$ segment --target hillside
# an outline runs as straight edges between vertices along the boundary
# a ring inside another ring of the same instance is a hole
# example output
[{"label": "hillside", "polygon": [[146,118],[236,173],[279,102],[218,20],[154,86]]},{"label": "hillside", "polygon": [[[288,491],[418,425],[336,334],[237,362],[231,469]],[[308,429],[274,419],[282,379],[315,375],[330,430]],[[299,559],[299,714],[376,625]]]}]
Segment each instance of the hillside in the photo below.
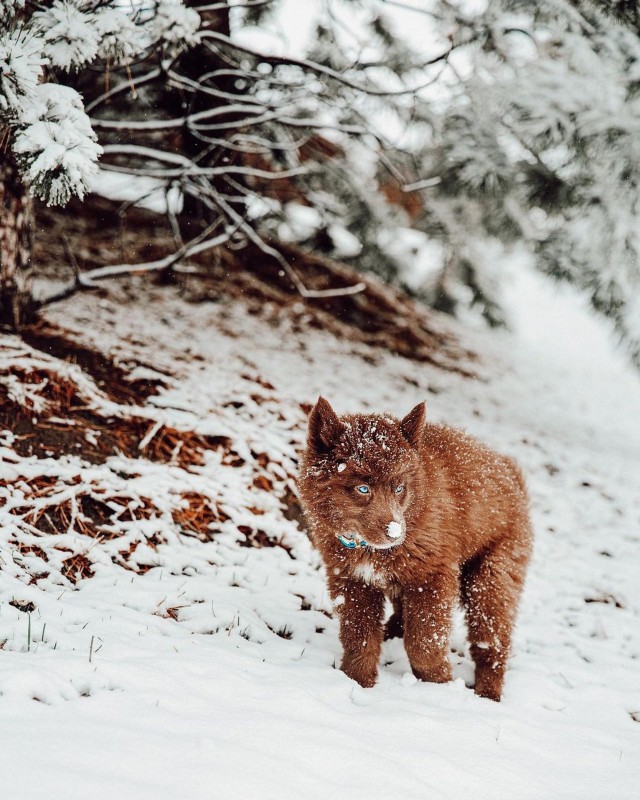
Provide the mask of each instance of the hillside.
[{"label": "hillside", "polygon": [[[596,330],[572,349],[562,343],[564,306],[557,306],[555,318],[531,316],[519,335],[461,331],[440,320],[446,359],[422,358],[375,336],[349,335],[298,305],[237,292],[216,302],[189,302],[176,288],[134,279],[123,289],[83,294],[51,307],[25,341],[4,335],[0,353],[0,688],[2,786],[7,797],[156,800],[228,798],[429,798],[633,800],[640,784],[640,586],[636,567],[640,535],[638,480],[640,386]],[[385,642],[380,683],[364,691],[334,668],[340,657],[337,628],[319,559],[308,539],[295,495],[296,464],[304,439],[306,412],[321,392],[342,412],[386,409],[400,416],[425,397],[431,418],[460,426],[521,461],[531,488],[536,545],[502,704],[478,698],[464,685],[473,679],[461,618],[457,619],[451,656],[456,680],[448,685],[419,684],[412,676],[400,641]],[[549,329],[539,342],[530,334],[538,325]]]}]

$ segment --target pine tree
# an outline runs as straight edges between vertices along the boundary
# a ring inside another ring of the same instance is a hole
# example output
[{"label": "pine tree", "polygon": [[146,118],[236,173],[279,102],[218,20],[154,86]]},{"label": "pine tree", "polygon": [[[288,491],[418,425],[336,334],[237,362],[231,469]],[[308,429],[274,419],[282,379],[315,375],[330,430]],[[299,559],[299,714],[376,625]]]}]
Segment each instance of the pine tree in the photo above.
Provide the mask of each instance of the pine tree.
[{"label": "pine tree", "polygon": [[32,198],[36,197],[49,205],[66,203],[72,195],[83,197],[90,179],[97,172],[97,160],[102,151],[84,108],[82,97],[71,87],[48,79],[59,73],[75,73],[98,61],[108,65],[127,64],[158,43],[177,38],[185,42],[195,38],[200,24],[199,16],[185,8],[179,0],[160,0],[152,13],[128,9],[115,0],[56,0],[43,6],[12,0],[2,0],[0,7],[0,124],[3,154],[0,170],[0,196],[2,212],[0,223],[0,324],[17,330],[33,316],[34,305],[30,290],[30,232],[32,224]]},{"label": "pine tree", "polygon": [[556,278],[569,281],[587,293],[594,308],[608,316],[629,347],[633,359],[640,367],[640,193],[640,32],[637,3],[555,2],[526,3],[519,0],[493,0],[480,14],[468,16],[449,4],[442,4],[444,23],[475,37],[468,54],[470,67],[460,76],[434,126],[434,148],[423,153],[423,173],[438,180],[437,187],[428,191],[430,218],[422,222],[458,253],[441,271],[434,300],[450,297],[452,306],[468,300],[479,303],[489,317],[499,305],[501,278],[487,253],[524,242],[541,270]]},{"label": "pine tree", "polygon": [[[93,131],[98,135],[103,168],[137,177],[151,177],[167,196],[167,212],[178,247],[174,255],[136,268],[178,271],[180,261],[195,253],[233,241],[234,250],[247,241],[278,261],[302,296],[323,296],[325,292],[307,291],[277,242],[284,238],[343,259],[353,259],[358,268],[376,272],[387,280],[397,277],[402,262],[393,244],[395,223],[408,224],[404,205],[416,202],[401,191],[406,176],[396,166],[394,153],[375,121],[376,115],[388,115],[399,129],[418,116],[412,100],[417,86],[430,80],[429,67],[394,35],[384,0],[336,0],[330,4],[310,2],[306,7],[315,25],[308,46],[295,57],[246,41],[244,30],[279,30],[284,24],[281,0],[204,3],[189,0],[175,25],[175,4],[166,0],[132,21],[134,31],[152,45],[121,53],[98,51],[89,69],[72,69],[81,56],[57,47],[57,66],[50,63],[46,73],[58,87],[82,93]],[[81,274],[83,285],[120,271],[120,267]],[[436,70],[450,47],[446,40],[430,66]],[[115,25],[103,25],[114,45],[124,40],[112,34]],[[58,23],[49,15],[50,29]]]},{"label": "pine tree", "polygon": [[[336,17],[322,3],[309,3],[316,31],[308,51],[296,58],[253,47],[234,34],[252,26],[278,25],[279,1],[182,5],[178,0],[157,0],[151,8],[134,5],[130,14],[115,0],[55,0],[37,8],[4,1],[3,11],[6,31],[0,39],[0,107],[8,141],[2,191],[15,194],[22,210],[2,222],[12,245],[4,251],[2,273],[3,322],[17,328],[32,312],[28,289],[28,232],[31,195],[50,203],[65,203],[71,195],[83,196],[101,153],[105,167],[136,176],[150,176],[170,192],[181,194],[184,212],[201,215],[205,225],[195,239],[180,245],[175,255],[148,267],[167,268],[192,253],[235,239],[249,241],[280,262],[302,295],[311,296],[280,251],[268,241],[291,238],[340,257],[358,256],[360,266],[393,278],[400,266],[385,240],[392,240],[393,221],[404,213],[387,200],[377,173],[381,159],[396,186],[403,180],[385,154],[384,138],[371,120],[376,113],[391,113],[400,125],[413,114],[410,98],[424,64],[394,37],[379,1],[335,2]],[[177,241],[185,234],[174,208],[168,208]],[[344,38],[345,20],[357,24]],[[85,284],[109,272],[83,276]],[[13,236],[20,226],[25,236]]]}]

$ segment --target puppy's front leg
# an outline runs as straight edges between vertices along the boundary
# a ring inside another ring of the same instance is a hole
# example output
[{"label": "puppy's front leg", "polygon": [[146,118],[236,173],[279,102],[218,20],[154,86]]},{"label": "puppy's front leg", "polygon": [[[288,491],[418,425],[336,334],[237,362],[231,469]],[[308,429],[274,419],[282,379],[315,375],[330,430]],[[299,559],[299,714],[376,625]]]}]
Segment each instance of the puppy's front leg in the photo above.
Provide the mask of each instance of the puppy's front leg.
[{"label": "puppy's front leg", "polygon": [[414,675],[421,680],[440,683],[449,681],[452,677],[451,667],[448,660],[449,640],[452,613],[458,595],[458,578],[455,572],[445,572],[431,576],[420,586],[407,587],[403,593],[404,631],[404,644]]},{"label": "puppy's front leg", "polygon": [[341,670],[364,687],[371,687],[376,683],[378,664],[383,636],[384,595],[382,591],[358,581],[334,577],[329,586],[332,598],[340,619],[340,638],[344,651]]}]

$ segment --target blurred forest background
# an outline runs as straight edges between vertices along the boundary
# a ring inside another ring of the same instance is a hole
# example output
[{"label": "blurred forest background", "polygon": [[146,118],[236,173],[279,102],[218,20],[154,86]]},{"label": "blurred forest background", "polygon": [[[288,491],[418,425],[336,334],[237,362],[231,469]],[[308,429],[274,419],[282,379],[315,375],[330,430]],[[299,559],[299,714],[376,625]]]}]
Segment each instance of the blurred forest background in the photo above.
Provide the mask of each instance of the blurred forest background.
[{"label": "blurred forest background", "polygon": [[[132,271],[153,273],[157,280],[184,282],[198,278],[203,293],[224,293],[228,276],[242,272],[297,299],[327,306],[362,292],[361,274],[401,288],[425,304],[454,315],[482,317],[491,327],[509,323],[501,289],[523,263],[584,290],[594,308],[608,317],[640,367],[640,10],[637,2],[574,0],[448,2],[441,0],[250,0],[236,2],[57,0],[36,4],[4,0],[0,12],[1,247],[0,320],[6,330],[22,328],[44,304]],[[361,314],[376,314],[374,307],[360,305]]]}]

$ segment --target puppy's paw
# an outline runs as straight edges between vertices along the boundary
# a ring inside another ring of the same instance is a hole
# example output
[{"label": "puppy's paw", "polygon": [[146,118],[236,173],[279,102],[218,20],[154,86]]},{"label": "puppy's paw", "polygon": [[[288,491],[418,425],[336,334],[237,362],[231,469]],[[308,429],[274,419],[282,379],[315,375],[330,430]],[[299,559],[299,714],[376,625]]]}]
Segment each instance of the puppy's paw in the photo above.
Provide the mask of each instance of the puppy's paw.
[{"label": "puppy's paw", "polygon": [[350,678],[358,683],[364,688],[370,688],[375,685],[377,678],[377,665],[372,666],[359,660],[353,660],[345,658],[341,666],[341,670]]},{"label": "puppy's paw", "polygon": [[445,683],[452,680],[452,671],[450,663],[447,660],[433,664],[428,664],[412,665],[412,670],[415,677],[424,682]]}]

